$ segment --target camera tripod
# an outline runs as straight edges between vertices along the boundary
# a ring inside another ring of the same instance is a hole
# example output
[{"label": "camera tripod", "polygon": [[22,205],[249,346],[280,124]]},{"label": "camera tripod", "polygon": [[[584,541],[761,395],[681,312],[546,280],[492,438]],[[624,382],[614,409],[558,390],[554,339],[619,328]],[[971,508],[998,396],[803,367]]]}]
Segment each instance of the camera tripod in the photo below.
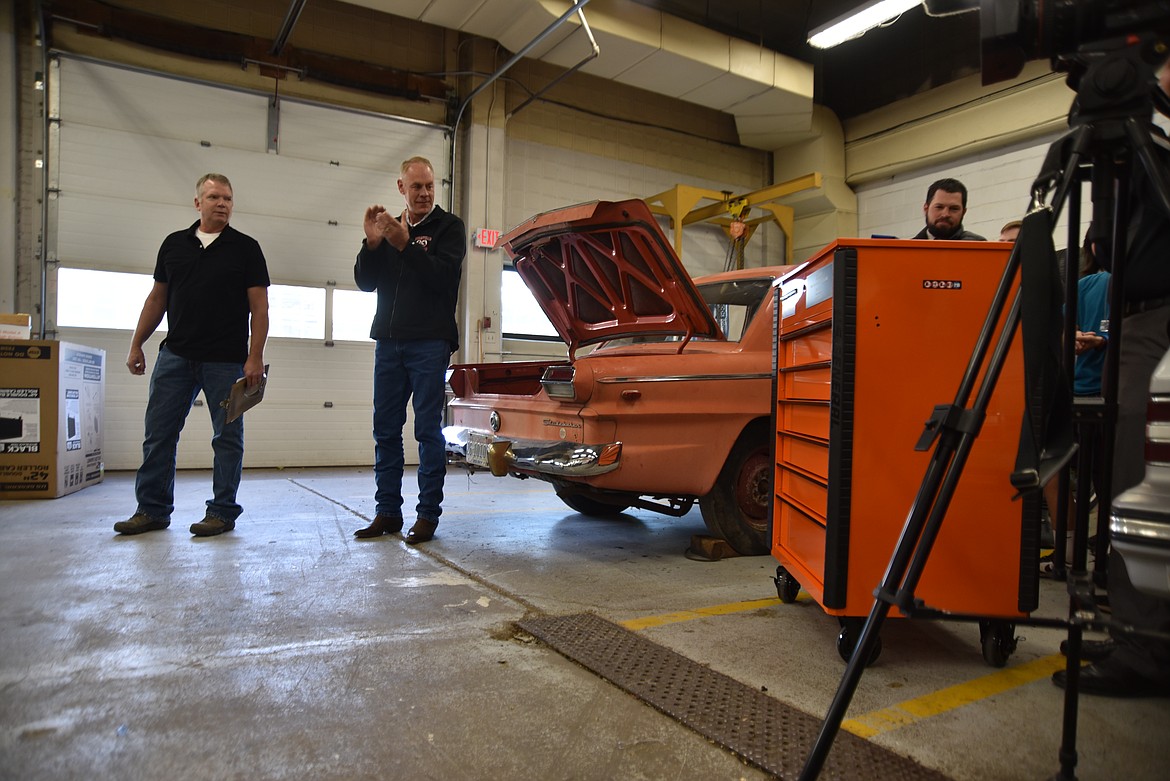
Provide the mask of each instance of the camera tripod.
[{"label": "camera tripod", "polygon": [[[1117,410],[1118,345],[1123,338],[1121,316],[1128,229],[1131,215],[1130,182],[1138,164],[1156,189],[1158,203],[1144,205],[1170,219],[1170,184],[1154,149],[1153,107],[1170,116],[1170,103],[1151,80],[1156,51],[1166,58],[1165,40],[1148,34],[1125,41],[1113,41],[1082,48],[1071,62],[1069,84],[1078,92],[1069,116],[1069,132],[1052,145],[1033,188],[1029,208],[952,404],[936,406],[916,449],[935,449],[832,703],[799,778],[808,781],[818,777],[891,608],[896,606],[909,617],[977,621],[987,617],[946,613],[923,604],[914,594],[980,428],[1018,326],[1023,323],[1026,412],[1012,484],[1037,508],[1040,489],[1078,455],[1074,428],[1086,443],[1094,426],[1105,464],[1110,457]],[[1059,346],[1073,334],[1077,264],[1069,261],[1062,292],[1052,242],[1053,229],[1066,200],[1069,204],[1070,248],[1080,246],[1080,183],[1089,173],[1095,222],[1108,227],[1112,264],[1111,325],[1100,405],[1073,410],[1071,346]],[[1086,565],[1091,463],[1088,447],[1079,450],[1078,497],[1072,568],[1068,576],[1069,617],[1065,619],[1026,618],[1017,623],[1068,629],[1067,676],[1058,780],[1075,781],[1078,684],[1083,629],[1108,627],[1111,621],[1099,611]],[[1025,521],[1021,557],[1038,566],[1038,527]],[[1109,485],[1098,486],[1101,517],[1108,517]]]}]

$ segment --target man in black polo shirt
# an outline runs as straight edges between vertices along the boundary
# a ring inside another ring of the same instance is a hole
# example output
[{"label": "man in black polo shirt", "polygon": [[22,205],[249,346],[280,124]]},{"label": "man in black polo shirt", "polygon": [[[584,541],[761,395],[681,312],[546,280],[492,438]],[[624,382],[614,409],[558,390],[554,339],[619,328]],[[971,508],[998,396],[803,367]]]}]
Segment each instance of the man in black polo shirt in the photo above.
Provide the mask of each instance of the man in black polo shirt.
[{"label": "man in black polo shirt", "polygon": [[195,536],[214,536],[233,529],[242,509],[236,500],[243,464],[243,418],[226,423],[226,410],[220,405],[237,379],[244,376],[249,387],[259,383],[263,375],[263,352],[268,330],[268,271],[259,243],[228,225],[233,207],[233,190],[227,177],[212,172],[198,179],[194,204],[201,217],[190,228],[167,235],[157,255],[153,287],[145,302],[129,350],[127,365],[132,374],[144,375],[147,365],[142,346],[167,315],[168,327],[151,377],[143,449],[143,462],[136,476],[137,509],[129,519],[114,524],[114,531],[129,535],[168,528],[174,507],[174,483],[178,437],[198,391],[203,390],[213,427],[213,497],[206,502],[206,516],[189,528]]}]

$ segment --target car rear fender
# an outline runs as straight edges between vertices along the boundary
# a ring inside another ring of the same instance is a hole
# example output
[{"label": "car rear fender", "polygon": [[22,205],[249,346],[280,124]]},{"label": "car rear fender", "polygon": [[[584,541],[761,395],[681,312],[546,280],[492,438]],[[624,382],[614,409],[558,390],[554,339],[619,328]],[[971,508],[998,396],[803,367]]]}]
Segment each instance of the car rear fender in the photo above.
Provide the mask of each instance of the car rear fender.
[{"label": "car rear fender", "polygon": [[716,426],[702,432],[701,436],[661,438],[649,442],[637,434],[630,436],[625,424],[618,427],[623,444],[623,462],[620,470],[591,479],[590,484],[600,488],[643,494],[657,492],[679,495],[701,496],[711,492],[733,447],[750,427],[771,425],[768,417],[742,421],[733,426]]}]

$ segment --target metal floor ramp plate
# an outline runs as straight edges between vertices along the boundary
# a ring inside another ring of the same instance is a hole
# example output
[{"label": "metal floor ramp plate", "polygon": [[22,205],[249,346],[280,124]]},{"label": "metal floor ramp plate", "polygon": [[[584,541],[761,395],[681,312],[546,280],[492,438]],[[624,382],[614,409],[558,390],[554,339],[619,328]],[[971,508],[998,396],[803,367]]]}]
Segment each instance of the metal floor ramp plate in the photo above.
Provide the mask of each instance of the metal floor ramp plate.
[{"label": "metal floor ramp plate", "polygon": [[[675,719],[752,764],[783,779],[797,779],[820,730],[822,721],[594,614],[525,618],[517,626],[572,660]],[[886,749],[843,731],[838,734],[819,778],[846,781],[911,781],[917,779],[943,781],[948,777]]]}]

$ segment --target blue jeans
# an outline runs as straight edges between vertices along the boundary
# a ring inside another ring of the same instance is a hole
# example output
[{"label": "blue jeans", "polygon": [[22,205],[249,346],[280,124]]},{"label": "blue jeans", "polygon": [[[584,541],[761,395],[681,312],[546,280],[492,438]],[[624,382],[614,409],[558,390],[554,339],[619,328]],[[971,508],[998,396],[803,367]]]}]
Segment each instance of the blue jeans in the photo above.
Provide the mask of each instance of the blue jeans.
[{"label": "blue jeans", "polygon": [[406,422],[407,402],[413,394],[414,432],[419,452],[417,517],[438,521],[440,515],[446,466],[445,448],[441,430],[445,391],[445,376],[451,352],[447,340],[410,340],[378,339],[375,347],[373,432],[375,443],[376,513],[388,516],[402,517],[402,481],[404,465],[403,431]]},{"label": "blue jeans", "polygon": [[151,378],[145,421],[143,461],[136,478],[137,512],[159,519],[169,519],[174,509],[174,490],[177,446],[180,433],[197,394],[202,389],[211,418],[213,433],[211,442],[214,454],[213,471],[213,499],[206,501],[207,515],[233,522],[242,512],[236,496],[242,473],[244,442],[242,417],[225,424],[226,410],[219,405],[229,394],[232,384],[243,375],[243,364],[193,361],[181,358],[163,346],[159,352]]}]

